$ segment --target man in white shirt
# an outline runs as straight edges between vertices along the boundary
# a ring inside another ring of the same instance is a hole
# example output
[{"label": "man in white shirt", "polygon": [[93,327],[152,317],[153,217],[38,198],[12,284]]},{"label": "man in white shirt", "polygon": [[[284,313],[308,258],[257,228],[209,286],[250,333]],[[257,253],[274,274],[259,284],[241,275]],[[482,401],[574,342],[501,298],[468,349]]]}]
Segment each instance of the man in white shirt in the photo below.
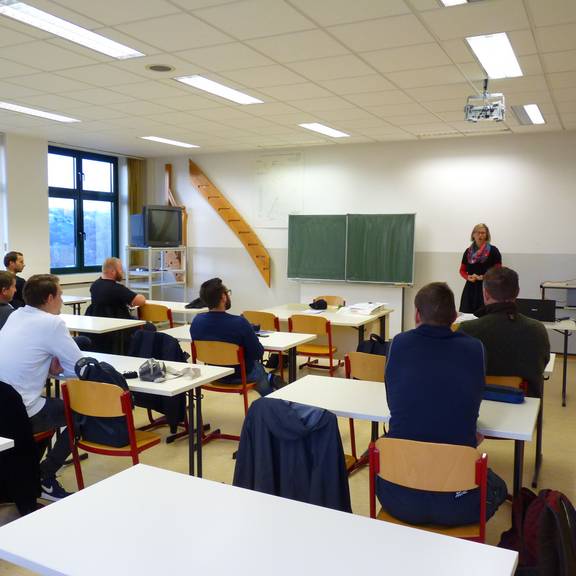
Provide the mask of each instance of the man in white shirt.
[{"label": "man in white shirt", "polygon": [[[26,306],[11,313],[0,333],[0,380],[12,386],[21,395],[35,433],[66,426],[63,401],[57,398],[45,398],[41,396],[47,376],[63,373],[67,376],[75,376],[74,365],[83,355],[70,335],[64,322],[59,316],[62,303],[62,292],[57,276],[46,274],[32,276],[25,285],[23,294]],[[57,500],[69,495],[56,480],[56,473],[71,453],[67,433],[62,433],[40,466],[41,471],[42,497],[51,500]]]}]

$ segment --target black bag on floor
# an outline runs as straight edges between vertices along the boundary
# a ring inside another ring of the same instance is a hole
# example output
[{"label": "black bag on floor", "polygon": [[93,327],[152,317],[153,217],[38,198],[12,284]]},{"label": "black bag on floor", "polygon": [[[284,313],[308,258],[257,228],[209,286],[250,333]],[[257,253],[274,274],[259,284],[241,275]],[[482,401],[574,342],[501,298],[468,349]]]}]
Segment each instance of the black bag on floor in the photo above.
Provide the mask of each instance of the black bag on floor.
[{"label": "black bag on floor", "polygon": [[[125,417],[97,417],[74,414],[75,428],[85,440],[115,447],[121,447],[129,444],[129,437]],[[124,390],[129,390],[125,377],[108,363],[99,361],[90,357],[83,357],[75,364],[75,371],[79,379],[105,383],[117,385]]]},{"label": "black bag on floor", "polygon": [[380,336],[376,334],[371,334],[368,340],[364,340],[358,344],[357,351],[370,354],[374,354],[386,356],[388,349],[388,343]]}]

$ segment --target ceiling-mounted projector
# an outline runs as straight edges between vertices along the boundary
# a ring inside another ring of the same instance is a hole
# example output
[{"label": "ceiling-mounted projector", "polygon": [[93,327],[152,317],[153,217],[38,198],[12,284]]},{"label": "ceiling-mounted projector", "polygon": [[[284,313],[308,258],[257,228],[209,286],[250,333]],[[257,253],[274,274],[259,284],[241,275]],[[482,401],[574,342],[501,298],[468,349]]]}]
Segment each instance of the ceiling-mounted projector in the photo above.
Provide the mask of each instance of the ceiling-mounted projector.
[{"label": "ceiling-mounted projector", "polygon": [[484,81],[484,90],[482,95],[477,95],[469,96],[465,108],[465,119],[470,122],[487,121],[495,121],[499,122],[505,120],[505,96],[501,93],[487,93],[488,80]]}]

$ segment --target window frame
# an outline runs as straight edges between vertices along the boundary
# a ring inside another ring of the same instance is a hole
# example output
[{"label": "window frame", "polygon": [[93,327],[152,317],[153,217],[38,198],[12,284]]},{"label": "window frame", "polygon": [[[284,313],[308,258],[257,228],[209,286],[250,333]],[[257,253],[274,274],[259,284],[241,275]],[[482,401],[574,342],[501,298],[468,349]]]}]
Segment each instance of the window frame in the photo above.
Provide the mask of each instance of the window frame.
[{"label": "window frame", "polygon": [[[112,220],[111,238],[112,242],[112,256],[118,257],[119,249],[118,243],[119,237],[119,201],[118,178],[118,157],[55,146],[48,146],[48,154],[56,154],[74,158],[75,164],[75,189],[48,186],[48,197],[74,200],[75,209],[74,234],[76,241],[75,249],[76,259],[76,267],[53,267],[51,262],[50,272],[59,275],[97,272],[101,270],[101,263],[91,266],[84,266],[84,242],[85,238],[84,225],[84,210],[83,205],[84,201],[105,201],[110,203]],[[92,160],[108,162],[113,166],[112,192],[83,191],[82,164],[83,160]]]}]

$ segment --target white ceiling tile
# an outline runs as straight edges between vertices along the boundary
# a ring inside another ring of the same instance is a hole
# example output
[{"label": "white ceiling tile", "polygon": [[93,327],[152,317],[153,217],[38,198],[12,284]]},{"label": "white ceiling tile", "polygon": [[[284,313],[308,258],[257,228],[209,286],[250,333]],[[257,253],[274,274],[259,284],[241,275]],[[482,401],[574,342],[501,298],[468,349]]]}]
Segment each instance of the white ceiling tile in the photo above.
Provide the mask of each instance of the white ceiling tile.
[{"label": "white ceiling tile", "polygon": [[195,10],[208,7],[225,4],[229,4],[235,1],[242,1],[240,0],[172,0],[172,3],[184,9],[189,10]]},{"label": "white ceiling tile", "polygon": [[239,70],[222,72],[221,75],[250,88],[258,88],[270,86],[279,86],[304,82],[306,79],[285,67],[280,65],[271,65],[269,66],[248,68]]},{"label": "white ceiling tile", "polygon": [[45,109],[62,113],[66,113],[70,110],[70,114],[73,114],[73,109],[83,107],[84,103],[66,97],[54,94],[41,94],[43,95],[30,96],[19,99],[19,102],[25,105],[35,108]]},{"label": "white ceiling tile", "polygon": [[292,4],[297,7],[314,21],[322,26],[328,26],[373,19],[404,14],[411,12],[403,0],[387,0],[383,1],[365,0],[356,0],[352,2],[348,0],[291,0]]},{"label": "white ceiling tile", "polygon": [[443,112],[439,112],[438,115],[441,119],[447,122],[453,122],[462,120],[465,115],[464,111],[461,106],[460,109],[451,111]]},{"label": "white ceiling tile", "polygon": [[166,51],[180,51],[198,47],[230,42],[230,37],[195,17],[188,14],[176,14],[158,18],[125,24],[117,26],[118,30]]},{"label": "white ceiling tile", "polygon": [[[558,103],[557,108],[558,112],[562,115],[573,113],[576,113],[576,101],[572,101],[570,102],[564,102]],[[542,109],[540,110],[544,113],[553,112],[550,110]]]},{"label": "white ceiling tile", "polygon": [[407,15],[331,27],[329,31],[350,48],[357,51],[371,51],[415,44],[421,44],[433,41],[433,38],[414,15]]},{"label": "white ceiling tile", "polygon": [[541,59],[546,73],[561,72],[576,70],[576,50],[570,50],[570,51],[546,53],[541,55]]},{"label": "white ceiling tile", "polygon": [[568,72],[554,73],[547,75],[551,86],[554,89],[571,88],[576,86],[576,71],[566,71]]},{"label": "white ceiling tile", "polygon": [[108,120],[110,119],[123,117],[127,114],[101,106],[88,106],[84,103],[81,103],[80,107],[74,109],[74,113],[80,120]]},{"label": "white ceiling tile", "polygon": [[359,108],[348,108],[344,109],[341,108],[333,110],[322,110],[318,112],[319,117],[330,120],[339,121],[341,125],[356,126],[365,123],[371,125],[382,121],[369,112],[366,111]]},{"label": "white ceiling tile", "polygon": [[148,81],[122,85],[114,87],[114,90],[120,93],[137,98],[144,98],[147,100],[153,100],[161,98],[167,98],[185,96],[186,92],[178,88],[177,84],[174,81],[173,85],[167,85],[160,82]]},{"label": "white ceiling tile", "polygon": [[507,34],[512,45],[514,51],[517,56],[523,56],[536,54],[538,51],[532,30],[525,29],[523,30],[508,31]]},{"label": "white ceiling tile", "polygon": [[315,59],[304,62],[291,63],[288,66],[300,74],[312,80],[318,81],[369,75],[374,72],[372,68],[366,64],[358,57],[351,55],[340,56],[320,59]]},{"label": "white ceiling tile", "polygon": [[[171,80],[177,76],[191,75],[204,73],[205,69],[173,54],[163,53],[158,53],[154,55],[138,58],[110,62],[110,66],[140,75],[151,80]],[[168,65],[174,69],[166,72],[157,72],[147,69],[151,65]]]},{"label": "white ceiling tile", "polygon": [[517,92],[536,91],[544,91],[548,89],[544,76],[540,75],[533,76],[526,76],[515,78],[496,80],[492,80],[489,87],[491,91],[498,92],[502,92],[505,94]]},{"label": "white ceiling tile", "polygon": [[571,88],[565,88],[553,90],[553,94],[555,101],[560,102],[572,101],[576,101],[576,85]]},{"label": "white ceiling tile", "polygon": [[407,46],[372,52],[363,53],[362,57],[371,64],[379,71],[385,73],[406,70],[412,70],[451,64],[451,60],[446,54],[444,50],[436,43],[428,43],[419,45]]},{"label": "white ceiling tile", "polygon": [[283,103],[271,102],[265,102],[256,106],[251,106],[247,108],[246,112],[255,116],[276,116],[282,114],[288,114],[297,112],[298,110],[292,106]]},{"label": "white ceiling tile", "polygon": [[289,101],[316,98],[320,98],[330,96],[329,92],[319,86],[309,83],[298,84],[275,87],[267,87],[263,92],[276,99]]},{"label": "white ceiling tile", "polygon": [[[410,88],[405,91],[416,100],[430,102],[437,100],[444,100],[455,99],[460,97],[464,99],[475,92],[469,84],[451,84],[453,85],[424,87],[420,88]],[[463,107],[465,103],[463,99]]]},{"label": "white ceiling tile", "polygon": [[40,42],[36,41],[15,46],[0,48],[0,58],[9,59],[18,63],[31,66],[45,70],[57,70],[79,66],[89,65],[95,63],[94,59],[88,58],[74,53],[46,42]]},{"label": "white ceiling tile", "polygon": [[[474,62],[460,63],[458,67],[464,76],[468,81],[476,83],[482,81],[486,78],[486,74],[484,70],[480,64],[475,61]],[[540,68],[533,73],[541,73],[542,71]]]},{"label": "white ceiling tile", "polygon": [[198,16],[227,33],[239,39],[247,39],[282,34],[315,28],[312,22],[282,0],[247,0],[243,2],[225,5],[197,11]]},{"label": "white ceiling tile", "polygon": [[456,64],[473,62],[477,61],[467,42],[463,39],[459,38],[459,39],[446,40],[439,42],[439,46],[441,46],[451,60]]},{"label": "white ceiling tile", "polygon": [[143,82],[143,77],[117,68],[113,66],[105,64],[98,64],[96,65],[78,68],[73,68],[60,71],[60,75],[87,83],[99,87],[110,87],[115,85],[119,85],[139,82]]},{"label": "white ceiling tile", "polygon": [[153,18],[178,12],[178,8],[163,0],[147,0],[144,2],[140,0],[122,0],[122,3],[115,0],[98,0],[98,3],[91,0],[58,0],[58,3],[68,7],[104,24],[109,25],[114,25],[132,21]]},{"label": "white ceiling tile", "polygon": [[26,86],[18,85],[17,83],[13,83],[15,79],[14,79],[9,82],[0,81],[0,99],[6,99],[37,95],[41,93],[37,90],[33,89]]},{"label": "white ceiling tile", "polygon": [[460,111],[463,113],[465,102],[460,98],[455,99],[447,100],[441,100],[429,102],[422,102],[425,107],[432,112],[439,113],[456,111]]},{"label": "white ceiling tile", "polygon": [[[240,118],[245,119],[251,117],[238,108],[236,108],[229,106],[222,106],[218,108],[201,110],[195,111],[195,115],[201,118],[223,122],[227,122],[231,119],[235,119]],[[255,117],[254,121],[258,121]]]},{"label": "white ceiling tile", "polygon": [[272,116],[268,118],[271,121],[281,125],[291,127],[295,127],[302,123],[317,121],[314,114],[302,111],[297,113],[289,114],[284,114],[276,116]]},{"label": "white ceiling tile", "polygon": [[110,90],[95,88],[89,90],[73,91],[66,93],[69,97],[82,102],[97,105],[105,105],[133,101],[134,98]]},{"label": "white ceiling tile", "polygon": [[518,61],[520,65],[522,71],[525,76],[538,75],[544,72],[541,61],[541,56],[537,54],[531,54],[533,55],[522,56],[518,57]]},{"label": "white ceiling tile", "polygon": [[539,104],[540,106],[552,104],[552,98],[549,91],[537,91],[535,92],[524,92],[512,93],[506,96],[506,103],[507,107],[514,105],[521,105],[533,103]]},{"label": "white ceiling tile", "polygon": [[386,90],[395,89],[394,85],[380,75],[374,74],[373,75],[350,78],[344,78],[320,82],[321,85],[336,94],[344,95],[371,92],[376,92]]},{"label": "white ceiling tile", "polygon": [[527,0],[527,4],[533,20],[537,27],[561,24],[568,22],[576,22],[576,3],[572,0],[547,0],[544,2],[541,0]]},{"label": "white ceiling tile", "polygon": [[250,46],[266,54],[277,61],[282,63],[308,60],[312,56],[315,58],[321,58],[340,55],[348,53],[348,50],[340,43],[321,30],[309,30],[299,32],[246,41]]},{"label": "white ceiling tile", "polygon": [[307,112],[320,112],[328,110],[340,110],[350,108],[351,104],[344,99],[336,97],[329,97],[325,98],[316,98],[304,100],[300,100],[294,103],[296,107]]},{"label": "white ceiling tile", "polygon": [[26,42],[34,41],[34,37],[18,32],[4,26],[0,26],[0,47],[13,45],[20,44]]},{"label": "white ceiling tile", "polygon": [[33,74],[39,72],[39,70],[4,58],[0,58],[0,78],[4,78],[22,76]]},{"label": "white ceiling tile", "polygon": [[576,49],[576,23],[559,25],[542,28],[537,28],[535,33],[538,45],[543,52],[556,52]]},{"label": "white ceiling tile", "polygon": [[91,88],[91,86],[82,82],[66,78],[54,73],[40,73],[35,75],[17,77],[12,80],[15,84],[32,88],[50,93],[64,92],[65,93],[72,91],[82,90]]},{"label": "white ceiling tile", "polygon": [[399,90],[390,90],[390,91],[367,93],[347,95],[346,99],[360,106],[364,106],[368,107],[375,106],[408,103],[413,102],[412,98],[405,93]]},{"label": "white ceiling tile", "polygon": [[395,104],[375,106],[370,107],[370,112],[380,117],[388,118],[401,117],[405,117],[409,115],[417,115],[428,114],[425,108],[416,103],[406,103],[402,104]]},{"label": "white ceiling tile", "polygon": [[419,70],[410,70],[388,73],[386,77],[399,88],[409,88],[450,84],[457,84],[465,81],[464,76],[456,66],[451,65]]},{"label": "white ceiling tile", "polygon": [[430,31],[441,40],[516,30],[528,29],[530,25],[522,0],[502,0],[498,1],[474,2],[445,9],[433,10],[421,13],[421,17]]},{"label": "white ceiling tile", "polygon": [[158,114],[169,111],[169,109],[154,103],[143,101],[132,101],[134,102],[112,104],[109,106],[111,109],[135,116],[143,116],[153,114]]},{"label": "white ceiling tile", "polygon": [[[71,10],[64,6],[59,2],[57,3],[52,0],[33,0],[33,2],[26,2],[29,4],[33,4],[36,8],[73,23],[74,24],[89,29],[93,29],[98,27],[99,23],[81,11]],[[8,20],[8,17],[1,16],[2,20]],[[27,28],[33,28],[32,26],[26,25]]]},{"label": "white ceiling tile", "polygon": [[245,68],[268,65],[274,63],[271,59],[257,52],[251,48],[239,42],[224,44],[179,52],[178,56],[204,67],[209,70],[218,71],[232,70],[240,68]]},{"label": "white ceiling tile", "polygon": [[415,114],[409,113],[411,114],[396,116],[388,116],[387,119],[391,124],[401,127],[415,125],[430,124],[434,123],[438,124],[442,124],[442,119],[431,113]]},{"label": "white ceiling tile", "polygon": [[410,3],[414,10],[418,11],[431,10],[444,9],[440,7],[438,0],[411,0]]},{"label": "white ceiling tile", "polygon": [[460,133],[447,124],[440,122],[438,123],[430,123],[412,124],[404,126],[407,131],[417,136],[456,136]]}]

